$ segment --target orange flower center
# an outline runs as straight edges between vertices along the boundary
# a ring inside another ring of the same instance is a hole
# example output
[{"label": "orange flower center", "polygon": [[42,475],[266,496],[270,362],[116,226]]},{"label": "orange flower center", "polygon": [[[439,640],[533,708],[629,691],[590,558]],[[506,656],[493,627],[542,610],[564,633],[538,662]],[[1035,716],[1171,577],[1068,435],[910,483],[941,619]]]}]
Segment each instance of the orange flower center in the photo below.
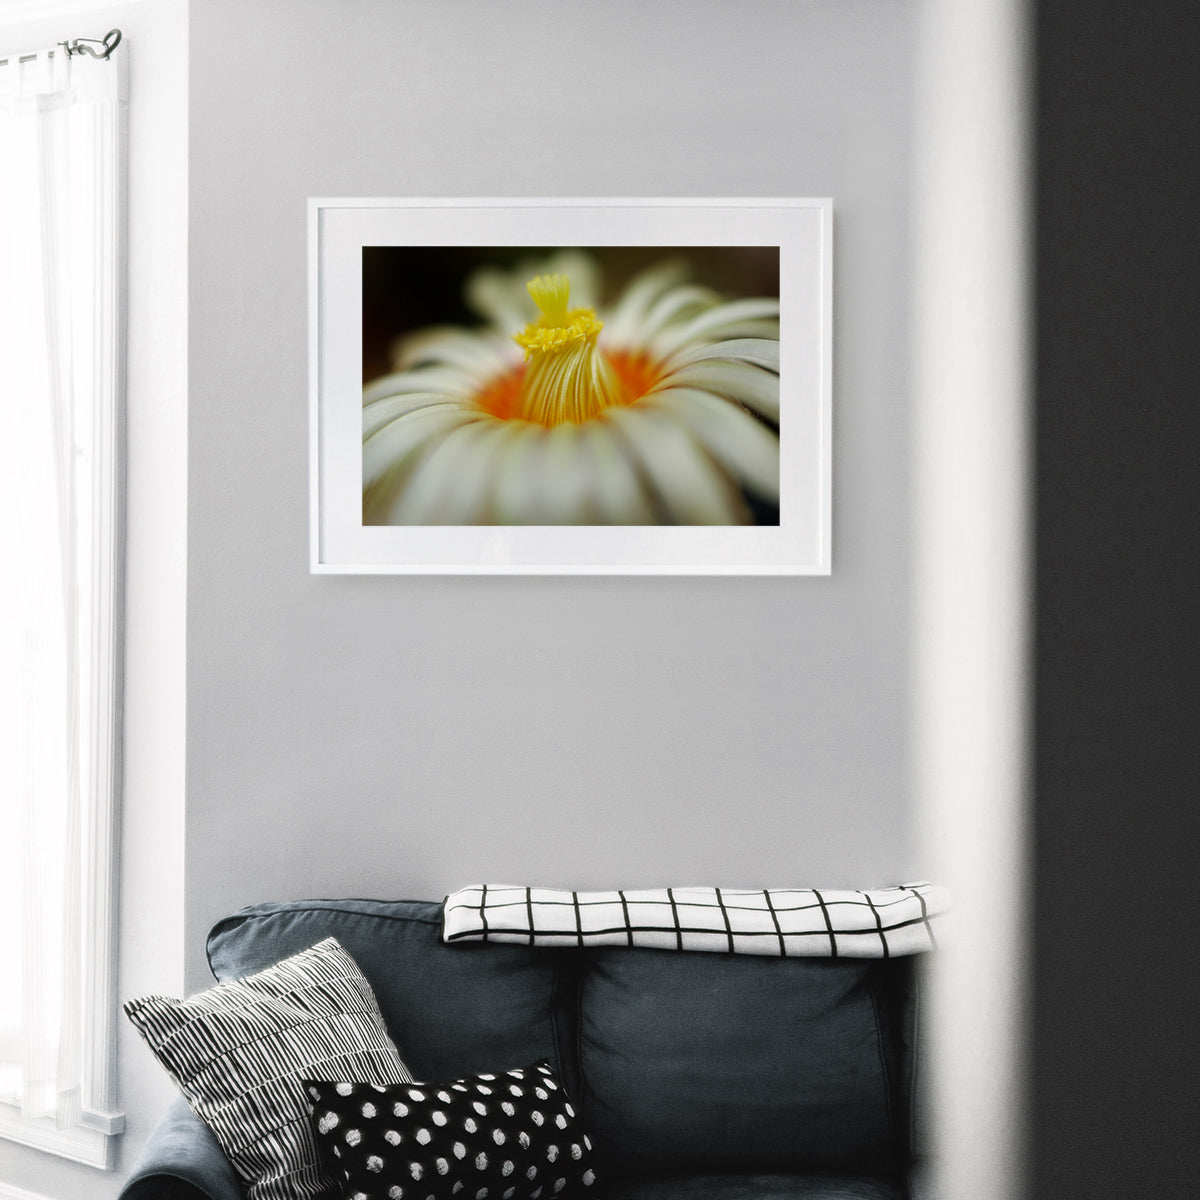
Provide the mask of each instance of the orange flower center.
[{"label": "orange flower center", "polygon": [[525,363],[514,367],[504,374],[492,379],[474,398],[477,406],[495,417],[504,420],[517,419],[520,415],[520,405],[521,387],[526,370]]}]

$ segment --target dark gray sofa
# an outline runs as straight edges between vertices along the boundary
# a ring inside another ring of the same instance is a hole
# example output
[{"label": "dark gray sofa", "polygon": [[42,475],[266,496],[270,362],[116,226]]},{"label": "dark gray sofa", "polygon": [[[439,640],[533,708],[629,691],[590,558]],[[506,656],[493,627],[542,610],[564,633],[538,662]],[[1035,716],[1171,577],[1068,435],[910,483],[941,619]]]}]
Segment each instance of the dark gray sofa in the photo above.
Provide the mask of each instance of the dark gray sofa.
[{"label": "dark gray sofa", "polygon": [[[333,935],[348,950],[370,981],[391,1035],[415,1079],[448,1079],[550,1059],[565,1084],[596,1147],[601,1200],[909,1200],[913,1176],[919,961],[912,958],[871,959],[779,958],[626,948],[539,949],[483,943],[446,945],[440,941],[441,905],[420,901],[318,900],[255,905],[219,922],[208,938],[208,958],[216,979],[241,978]],[[163,1118],[121,1193],[121,1200],[243,1200],[237,1176],[210,1133],[180,1099]]]}]

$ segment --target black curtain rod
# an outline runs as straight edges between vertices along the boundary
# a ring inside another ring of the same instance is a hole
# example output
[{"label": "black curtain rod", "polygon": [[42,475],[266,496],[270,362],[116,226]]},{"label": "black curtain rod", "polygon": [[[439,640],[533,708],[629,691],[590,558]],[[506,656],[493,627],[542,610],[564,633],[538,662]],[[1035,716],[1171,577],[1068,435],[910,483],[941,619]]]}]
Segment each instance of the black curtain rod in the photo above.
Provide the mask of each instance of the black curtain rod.
[{"label": "black curtain rod", "polygon": [[[107,60],[123,38],[120,29],[112,29],[101,39],[79,38],[58,43],[56,47],[50,49],[48,53],[55,53],[60,46],[68,56],[82,54],[86,54],[96,59]],[[20,62],[35,61],[39,56],[36,52],[17,56],[15,61]],[[14,60],[4,56],[0,61],[0,65],[4,65]]]}]

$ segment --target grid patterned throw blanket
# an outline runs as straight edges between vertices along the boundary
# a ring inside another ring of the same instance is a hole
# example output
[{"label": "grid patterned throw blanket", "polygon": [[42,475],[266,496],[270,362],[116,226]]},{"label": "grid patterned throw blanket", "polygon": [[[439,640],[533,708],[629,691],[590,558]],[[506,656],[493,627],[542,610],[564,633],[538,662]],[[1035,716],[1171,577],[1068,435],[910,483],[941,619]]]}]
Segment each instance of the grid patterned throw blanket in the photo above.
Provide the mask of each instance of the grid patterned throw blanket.
[{"label": "grid patterned throw blanket", "polygon": [[543,888],[485,884],[468,887],[447,896],[443,906],[443,942],[490,941],[549,947],[576,947],[613,945],[781,956],[880,958],[918,953],[936,947],[934,926],[950,905],[946,890],[930,883],[922,882],[868,891],[799,889],[747,890],[696,887],[600,892],[578,892]]}]

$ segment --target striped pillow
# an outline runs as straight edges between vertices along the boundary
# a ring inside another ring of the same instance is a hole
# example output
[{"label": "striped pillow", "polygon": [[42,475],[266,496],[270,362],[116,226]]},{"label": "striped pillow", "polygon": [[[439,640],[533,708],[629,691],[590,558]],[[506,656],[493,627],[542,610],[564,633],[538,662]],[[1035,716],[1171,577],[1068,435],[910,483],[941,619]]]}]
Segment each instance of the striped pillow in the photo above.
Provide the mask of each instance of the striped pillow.
[{"label": "striped pillow", "polygon": [[371,987],[349,955],[333,937],[254,975],[220,984],[185,1001],[156,996],[129,1001],[124,1010],[201,1119],[208,1125],[247,1187],[247,1200],[333,1200],[342,1193],[336,1178],[324,1168],[309,1118],[310,1105],[301,1079],[351,1080],[387,1085],[413,1082],[387,1034]]}]

